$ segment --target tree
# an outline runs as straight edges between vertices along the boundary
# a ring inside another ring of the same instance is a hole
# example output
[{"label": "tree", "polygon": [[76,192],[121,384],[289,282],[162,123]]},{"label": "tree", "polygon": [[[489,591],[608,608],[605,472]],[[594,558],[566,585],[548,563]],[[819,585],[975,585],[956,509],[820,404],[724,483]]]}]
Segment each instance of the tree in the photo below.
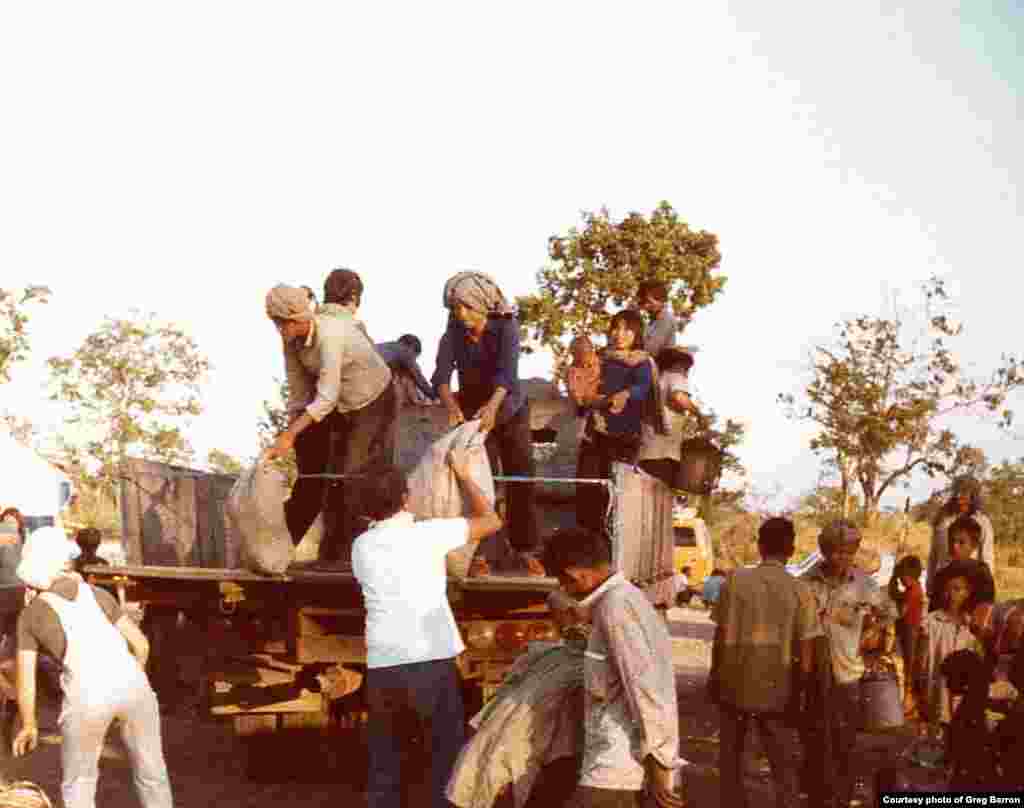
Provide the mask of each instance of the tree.
[{"label": "tree", "polygon": [[535,344],[552,350],[559,367],[565,355],[564,338],[577,333],[606,334],[611,317],[610,305],[617,309],[633,302],[639,284],[644,281],[666,282],[670,287],[670,301],[684,326],[699,309],[713,303],[727,279],[714,273],[721,261],[717,235],[704,231],[692,231],[667,202],[662,202],[649,217],[633,212],[620,222],[612,222],[608,210],[583,214],[584,229],[571,228],[566,236],[551,236],[548,250],[551,263],[537,273],[538,293],[517,298],[520,321],[525,331],[524,350],[532,350]]},{"label": "tree", "polygon": [[983,483],[983,495],[985,509],[992,521],[994,533],[1000,545],[1013,544],[1019,549],[1024,543],[1024,456],[1014,461],[1005,460],[997,466],[990,469],[987,479]]},{"label": "tree", "polygon": [[51,293],[48,287],[34,285],[17,292],[11,290],[0,288],[0,382],[10,381],[11,366],[26,358],[30,344],[27,329],[29,318],[26,309],[29,304],[47,302]]},{"label": "tree", "polygon": [[834,345],[817,347],[810,361],[811,381],[801,395],[784,394],[779,397],[790,417],[814,423],[819,428],[809,446],[839,466],[845,495],[854,483],[860,487],[866,520],[877,514],[879,500],[898,480],[906,483],[918,468],[932,477],[976,464],[976,455],[942,424],[945,416],[973,414],[995,419],[1003,430],[1012,425],[1013,413],[1006,405],[1009,394],[1024,385],[1024,374],[1016,357],[1004,355],[988,378],[974,377],[958,363],[947,344],[963,331],[943,311],[949,299],[941,280],[933,278],[923,286],[924,325],[919,339],[907,339],[914,318],[905,313],[889,318],[862,316],[841,322]]},{"label": "tree", "polygon": [[87,458],[98,468],[95,477],[107,492],[113,494],[126,460],[133,453],[162,462],[185,463],[193,453],[181,430],[182,421],[201,412],[199,391],[210,365],[190,336],[175,326],[157,323],[153,315],[129,319],[107,318],[97,331],[89,336],[72,356],[50,358],[52,399],[65,402],[72,413],[68,423],[79,428],[74,438],[61,437],[72,457],[79,462]]},{"label": "tree", "polygon": [[220,474],[236,476],[242,472],[243,468],[243,463],[238,459],[228,453],[218,449],[213,449],[208,452],[207,459],[207,465],[214,471]]}]

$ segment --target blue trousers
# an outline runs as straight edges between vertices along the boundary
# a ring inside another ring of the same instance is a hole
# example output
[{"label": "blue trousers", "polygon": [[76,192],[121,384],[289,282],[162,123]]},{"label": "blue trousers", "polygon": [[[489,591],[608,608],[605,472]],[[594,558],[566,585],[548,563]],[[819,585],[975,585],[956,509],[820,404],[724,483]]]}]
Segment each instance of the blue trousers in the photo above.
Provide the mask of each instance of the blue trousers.
[{"label": "blue trousers", "polygon": [[369,767],[367,788],[368,808],[402,808],[402,761],[408,723],[405,719],[412,713],[424,729],[424,742],[430,753],[431,808],[449,808],[444,794],[453,766],[465,740],[465,720],[458,672],[454,659],[448,659],[369,669],[366,676],[366,697],[369,711],[368,730]]}]

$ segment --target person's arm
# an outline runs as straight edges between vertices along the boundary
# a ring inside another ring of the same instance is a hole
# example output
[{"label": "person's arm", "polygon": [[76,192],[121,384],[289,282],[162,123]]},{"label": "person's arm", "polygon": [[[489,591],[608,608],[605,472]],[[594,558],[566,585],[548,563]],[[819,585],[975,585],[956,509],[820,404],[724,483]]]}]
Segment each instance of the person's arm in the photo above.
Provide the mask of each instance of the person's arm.
[{"label": "person's arm", "polygon": [[501,407],[509,391],[517,381],[520,344],[518,320],[503,320],[499,328],[499,344],[493,381],[495,388],[490,398],[478,411],[475,416],[482,421],[481,431],[492,431]]},{"label": "person's arm", "polygon": [[36,721],[36,681],[37,651],[19,649],[17,656],[17,702],[22,725],[12,744],[12,751],[15,757],[19,757],[32,751],[38,744],[38,727]]},{"label": "person's arm", "polygon": [[450,326],[439,340],[434,372],[431,381],[437,396],[442,402],[448,412],[449,420],[449,427],[456,427],[465,421],[465,417],[457,400],[451,390],[451,378],[456,368],[455,354],[453,342],[454,338]]},{"label": "person's arm", "polygon": [[472,478],[465,452],[460,450],[451,450],[448,456],[448,463],[469,501],[470,514],[467,520],[468,526],[468,543],[475,543],[499,531],[502,527],[503,523],[484,493]]},{"label": "person's arm", "polygon": [[119,618],[115,625],[115,627],[127,641],[131,652],[143,669],[146,669],[150,648],[148,640],[131,618],[126,615]]}]

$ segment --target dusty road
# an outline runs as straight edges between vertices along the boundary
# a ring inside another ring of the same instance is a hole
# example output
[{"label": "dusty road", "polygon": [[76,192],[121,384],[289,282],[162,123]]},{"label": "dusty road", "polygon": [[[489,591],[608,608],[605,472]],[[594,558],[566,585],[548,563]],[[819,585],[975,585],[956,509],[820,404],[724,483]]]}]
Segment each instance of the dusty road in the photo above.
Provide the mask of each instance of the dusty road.
[{"label": "dusty road", "polygon": [[[177,805],[188,808],[211,805],[245,806],[249,808],[271,808],[361,804],[360,782],[365,763],[357,744],[326,740],[318,748],[281,745],[269,751],[265,767],[270,774],[292,768],[303,781],[258,783],[246,777],[244,749],[226,726],[198,718],[189,708],[186,695],[170,709],[163,722],[165,748]],[[692,806],[718,806],[717,752],[718,712],[703,695],[713,628],[704,610],[675,609],[669,612],[679,692],[682,756],[694,763],[686,779]],[[10,780],[25,779],[40,784],[59,806],[60,738],[56,726],[56,704],[48,702],[41,711],[42,741],[38,750],[26,758],[13,760],[6,749],[0,753],[0,772]],[[103,808],[138,808],[129,768],[116,733],[111,733],[102,759],[98,803]],[[860,735],[858,765],[863,779],[869,784],[872,772],[893,758],[909,743],[908,735]],[[770,783],[755,746],[748,767],[748,784],[753,805],[773,798]],[[794,737],[793,754],[799,753]]]}]

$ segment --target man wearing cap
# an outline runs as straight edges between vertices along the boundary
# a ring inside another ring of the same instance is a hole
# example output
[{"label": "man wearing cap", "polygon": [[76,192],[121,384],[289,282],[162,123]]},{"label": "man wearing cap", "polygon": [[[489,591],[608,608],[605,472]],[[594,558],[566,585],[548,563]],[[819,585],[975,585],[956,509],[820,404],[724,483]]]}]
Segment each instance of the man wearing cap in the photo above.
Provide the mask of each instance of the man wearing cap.
[{"label": "man wearing cap", "polygon": [[837,520],[828,525],[819,536],[819,546],[823,559],[806,572],[802,579],[815,597],[820,623],[825,636],[816,649],[814,681],[808,689],[809,706],[801,730],[805,759],[803,778],[804,790],[809,793],[811,806],[847,806],[853,797],[852,752],[860,722],[860,681],[866,670],[860,647],[865,618],[869,616],[883,625],[894,623],[899,616],[898,609],[872,578],[853,564],[861,542],[860,530],[846,520]]},{"label": "man wearing cap", "polygon": [[89,585],[67,568],[79,550],[58,527],[43,527],[31,534],[25,544],[16,574],[29,591],[30,600],[18,618],[17,697],[22,727],[13,742],[13,754],[20,757],[36,748],[40,736],[36,719],[36,665],[39,651],[62,663],[61,684],[63,699],[59,720],[62,736],[62,792],[65,808],[95,808],[99,759],[108,727],[117,720],[133,771],[136,790],[143,808],[171,808],[173,801],[162,749],[158,703],[144,670],[149,651],[147,639],[108,593]]}]

